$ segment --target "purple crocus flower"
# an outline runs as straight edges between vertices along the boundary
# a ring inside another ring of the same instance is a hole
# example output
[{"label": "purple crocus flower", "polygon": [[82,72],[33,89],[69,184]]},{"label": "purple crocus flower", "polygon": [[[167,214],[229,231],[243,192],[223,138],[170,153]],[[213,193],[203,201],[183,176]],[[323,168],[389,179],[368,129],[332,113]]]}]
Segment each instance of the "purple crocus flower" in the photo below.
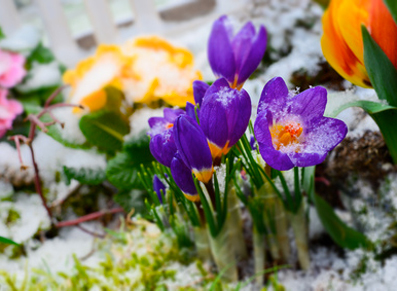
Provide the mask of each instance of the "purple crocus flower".
[{"label": "purple crocus flower", "polygon": [[258,114],[254,128],[255,135],[259,145],[259,151],[265,161],[273,168],[281,171],[288,170],[294,167],[304,167],[316,165],[324,161],[328,152],[341,142],[347,133],[347,126],[340,120],[323,116],[327,101],[327,92],[325,88],[321,87],[314,87],[290,98],[288,89],[282,78],[276,77],[269,81],[265,86],[262,92],[258,107]]},{"label": "purple crocus flower", "polygon": [[151,129],[148,133],[151,137],[149,147],[152,154],[158,162],[170,168],[172,159],[176,152],[177,151],[173,135],[173,126],[176,118],[180,115],[185,113],[182,109],[177,109],[165,108],[163,112],[164,112],[164,117],[153,117],[148,120],[149,125]]},{"label": "purple crocus flower", "polygon": [[223,154],[227,154],[231,147],[239,140],[246,130],[251,116],[251,100],[249,95],[244,89],[240,90],[230,88],[226,79],[222,78],[213,83],[204,96],[200,111],[200,125],[204,132],[208,140],[213,160],[219,160]]},{"label": "purple crocus flower", "polygon": [[[156,193],[161,204],[163,204],[163,196],[165,196],[166,192],[166,187],[163,182],[159,179],[157,175],[155,174],[153,177],[153,188]],[[161,193],[162,190],[162,195]]]},{"label": "purple crocus flower", "polygon": [[188,167],[186,165],[179,154],[177,153],[173,159],[171,165],[171,172],[175,182],[184,194],[187,199],[194,202],[198,201],[200,199],[195,186],[192,175],[192,170]]},{"label": "purple crocus flower", "polygon": [[260,27],[257,34],[254,26],[250,21],[235,35],[233,35],[233,28],[227,16],[223,16],[214,22],[208,44],[208,56],[210,65],[217,78],[224,77],[229,83],[231,87],[240,89],[243,84],[256,69],[260,63],[266,50],[267,38],[267,34],[264,25]]},{"label": "purple crocus flower", "polygon": [[210,149],[203,131],[194,119],[185,114],[178,117],[175,122],[174,129],[174,137],[176,146],[181,158],[185,164],[195,175],[200,182],[207,183],[212,177],[213,170],[212,163],[212,159]]}]

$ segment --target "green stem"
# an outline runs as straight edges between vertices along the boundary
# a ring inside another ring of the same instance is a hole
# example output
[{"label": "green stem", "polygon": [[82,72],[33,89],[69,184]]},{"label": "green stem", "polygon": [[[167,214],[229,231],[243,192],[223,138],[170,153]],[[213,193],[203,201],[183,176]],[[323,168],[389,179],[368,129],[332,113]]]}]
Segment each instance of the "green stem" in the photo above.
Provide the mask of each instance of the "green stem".
[{"label": "green stem", "polygon": [[194,238],[198,257],[204,262],[213,260],[212,259],[212,257],[211,250],[208,235],[207,227],[195,227],[194,230]]},{"label": "green stem", "polygon": [[243,226],[239,206],[239,202],[236,195],[236,190],[234,186],[229,186],[228,197],[228,204],[227,208],[228,216],[226,220],[225,226],[230,229],[231,240],[233,240],[233,244],[235,249],[235,254],[237,259],[245,259],[248,257],[247,250],[242,230]]},{"label": "green stem", "polygon": [[282,260],[285,262],[288,262],[290,257],[290,243],[288,235],[288,224],[287,215],[283,205],[279,198],[278,200],[277,198],[275,205],[276,221],[277,239],[280,247]]},{"label": "green stem", "polygon": [[235,257],[234,247],[233,245],[234,243],[230,235],[230,230],[225,223],[220,231],[216,237],[209,235],[208,236],[210,243],[212,254],[217,267],[220,274],[222,273],[222,279],[226,282],[235,282],[238,280],[237,267],[237,263]]},{"label": "green stem", "polygon": [[306,216],[304,211],[305,207],[305,203],[302,202],[296,214],[289,212],[290,218],[290,222],[294,232],[295,240],[298,252],[298,257],[300,265],[303,270],[308,270],[310,266],[310,259],[308,249],[308,236]]},{"label": "green stem", "polygon": [[263,284],[263,271],[265,267],[266,257],[265,246],[266,238],[265,240],[265,235],[261,234],[257,231],[255,227],[253,229],[253,238],[254,260],[254,264],[256,280],[258,286],[262,286]]}]

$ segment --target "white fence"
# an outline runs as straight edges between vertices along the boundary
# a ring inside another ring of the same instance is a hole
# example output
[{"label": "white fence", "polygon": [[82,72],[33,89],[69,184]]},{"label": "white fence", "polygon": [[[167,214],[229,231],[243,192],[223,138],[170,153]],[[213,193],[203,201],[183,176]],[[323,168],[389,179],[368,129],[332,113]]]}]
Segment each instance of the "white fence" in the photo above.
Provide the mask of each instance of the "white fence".
[{"label": "white fence", "polygon": [[[131,20],[132,24],[122,29],[114,20],[111,14],[109,4],[106,0],[84,0],[85,10],[88,15],[93,28],[92,34],[97,43],[115,43],[120,42],[139,34],[151,33],[155,33],[166,36],[168,34],[182,32],[209,21],[211,21],[222,14],[237,11],[243,8],[247,0],[186,0],[182,3],[171,6],[159,11],[156,7],[154,0],[129,0],[134,16]],[[83,48],[78,45],[77,40],[71,33],[63,8],[61,0],[33,0],[39,10],[50,45],[58,58],[67,65],[74,65],[80,58],[84,57],[87,53]],[[18,29],[21,25],[20,17],[13,0],[0,0],[0,24],[7,35],[10,34]],[[188,13],[188,19],[183,20],[177,19],[181,17],[172,18],[172,15],[177,16],[183,13]],[[208,5],[212,7],[207,11],[203,12],[197,9],[201,5]],[[167,20],[162,19],[161,14],[171,15]]]}]

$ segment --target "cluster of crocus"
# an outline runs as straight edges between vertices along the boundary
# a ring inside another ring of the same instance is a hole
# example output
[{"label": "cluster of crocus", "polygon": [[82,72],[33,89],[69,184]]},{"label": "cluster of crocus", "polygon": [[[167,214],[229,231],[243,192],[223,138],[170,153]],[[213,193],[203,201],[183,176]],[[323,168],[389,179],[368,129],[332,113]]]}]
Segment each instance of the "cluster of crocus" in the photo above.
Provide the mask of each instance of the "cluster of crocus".
[{"label": "cluster of crocus", "polygon": [[226,80],[222,78],[216,81],[205,90],[201,90],[205,85],[195,84],[195,98],[200,101],[200,109],[197,114],[192,104],[188,103],[186,113],[180,109],[164,109],[164,118],[156,117],[149,119],[151,141],[150,142],[150,149],[154,157],[165,166],[170,167],[175,181],[189,200],[198,201],[198,196],[192,176],[192,172],[199,181],[207,183],[212,179],[213,165],[219,163],[222,155],[227,153],[232,146],[237,142],[244,133],[248,125],[251,113],[251,99],[245,90],[238,90],[230,88]]},{"label": "cluster of crocus", "polygon": [[[287,216],[291,221],[298,249],[299,262],[304,270],[309,267],[306,231],[305,203],[300,186],[299,167],[313,166],[323,162],[327,155],[346,135],[348,129],[342,121],[324,116],[328,93],[321,87],[315,87],[296,95],[291,94],[282,78],[277,77],[271,80],[264,86],[258,106],[257,116],[254,126],[254,136],[251,143],[245,135],[251,116],[252,109],[250,96],[241,86],[256,69],[265,52],[266,44],[266,30],[261,26],[257,34],[252,24],[248,23],[234,36],[229,20],[224,16],[214,22],[208,45],[209,62],[217,80],[211,85],[197,80],[193,84],[194,105],[188,102],[185,110],[164,108],[164,117],[149,118],[150,132],[150,150],[158,162],[171,169],[162,168],[164,172],[171,173],[174,182],[169,182],[171,196],[175,183],[189,201],[202,202],[198,209],[203,227],[208,227],[211,235],[209,239],[213,258],[220,270],[230,267],[225,277],[234,280],[237,276],[236,268],[230,268],[235,258],[242,258],[246,252],[237,197],[241,200],[251,214],[253,222],[253,245],[255,256],[255,271],[263,273],[265,246],[265,240],[268,240],[273,258],[279,259],[278,243],[288,261],[289,248]],[[281,170],[285,171],[294,168],[295,188],[292,196]],[[223,197],[217,176],[213,179],[214,167],[221,165],[224,160],[226,165],[226,175],[222,175]],[[154,177],[153,186],[161,204],[165,187],[158,178]],[[249,181],[253,192],[249,195],[244,195],[240,176]],[[274,182],[274,175],[268,175],[270,166],[274,174],[282,180],[283,189],[279,190]],[[198,182],[203,183],[208,195],[203,192]],[[278,218],[270,216],[276,210]],[[263,159],[253,154],[258,151]],[[211,200],[211,206],[206,202],[207,197]],[[268,164],[265,171],[263,160]],[[241,171],[247,175],[235,174]],[[221,158],[229,153],[227,159]],[[259,143],[256,149],[255,140]]]},{"label": "cluster of crocus", "polygon": [[151,141],[150,148],[153,155],[159,162],[170,168],[175,181],[190,201],[197,201],[199,197],[193,180],[192,172],[197,179],[205,184],[210,183],[213,172],[213,166],[219,165],[222,155],[226,154],[237,142],[247,129],[251,114],[251,100],[247,92],[241,88],[243,84],[258,66],[264,54],[266,47],[266,31],[262,25],[257,34],[252,23],[248,23],[234,36],[230,22],[225,15],[214,22],[208,45],[208,54],[211,67],[215,75],[219,78],[211,86],[201,81],[194,81],[193,86],[193,93],[196,106],[188,102],[184,114],[180,110],[164,109],[164,118],[153,118],[149,120]]},{"label": "cluster of crocus", "polygon": [[397,26],[386,6],[383,0],[332,0],[323,17],[323,28],[324,32],[321,42],[323,52],[326,59],[337,72],[346,79],[355,84],[362,87],[371,87],[371,83],[364,63],[364,48],[361,30],[361,25],[365,25],[373,38],[397,69],[397,43],[396,39],[397,31]]},{"label": "cluster of crocus", "polygon": [[127,101],[131,104],[135,102],[148,103],[161,99],[171,105],[184,106],[187,101],[193,102],[193,92],[191,83],[197,79],[201,79],[201,73],[193,68],[194,62],[192,54],[186,49],[175,47],[159,37],[152,36],[136,38],[122,46],[110,45],[99,45],[95,55],[80,62],[74,70],[68,70],[63,77],[65,83],[71,85],[72,89],[69,99],[71,103],[83,105],[89,111],[95,111],[101,109],[106,103],[107,98],[104,88],[108,86],[112,86],[122,91],[125,95]]}]

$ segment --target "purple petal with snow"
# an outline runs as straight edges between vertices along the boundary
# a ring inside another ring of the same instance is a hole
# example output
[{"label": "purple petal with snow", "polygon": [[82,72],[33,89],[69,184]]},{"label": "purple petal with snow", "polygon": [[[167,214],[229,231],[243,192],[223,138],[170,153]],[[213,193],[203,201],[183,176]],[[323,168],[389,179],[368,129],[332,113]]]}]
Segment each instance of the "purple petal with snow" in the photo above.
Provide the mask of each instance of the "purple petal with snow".
[{"label": "purple petal with snow", "polygon": [[185,111],[181,109],[179,109],[165,108],[163,111],[164,115],[164,118],[170,123],[174,123],[176,118],[180,115],[185,113]]},{"label": "purple petal with snow", "polygon": [[185,111],[181,109],[177,109],[165,108],[163,112],[164,117],[153,117],[149,118],[148,122],[151,129],[148,133],[151,137],[156,136],[154,135],[160,134],[172,127],[175,120],[178,116],[185,113]]},{"label": "purple petal with snow", "polygon": [[170,167],[172,159],[175,154],[177,150],[174,140],[173,133],[173,127],[161,133],[156,135],[151,138],[149,145],[150,150],[155,159],[160,163],[168,167]]},{"label": "purple petal with snow", "polygon": [[281,77],[275,77],[266,83],[265,87],[262,91],[260,99],[258,104],[258,108],[257,113],[264,110],[268,110],[273,113],[278,113],[283,109],[288,96],[289,92],[288,88],[284,81]]},{"label": "purple petal with snow", "polygon": [[233,146],[241,137],[248,125],[251,113],[251,101],[248,93],[244,90],[239,91],[235,89],[231,89],[225,79],[219,79],[208,89],[203,102],[200,113],[200,124],[205,134],[209,141],[215,144],[220,148],[222,148],[228,143],[229,147]]},{"label": "purple petal with snow", "polygon": [[325,88],[318,86],[306,90],[287,101],[288,107],[288,112],[293,115],[298,115],[304,117],[305,125],[309,127],[309,123],[314,122],[319,118],[323,116],[327,102],[327,92]]}]

